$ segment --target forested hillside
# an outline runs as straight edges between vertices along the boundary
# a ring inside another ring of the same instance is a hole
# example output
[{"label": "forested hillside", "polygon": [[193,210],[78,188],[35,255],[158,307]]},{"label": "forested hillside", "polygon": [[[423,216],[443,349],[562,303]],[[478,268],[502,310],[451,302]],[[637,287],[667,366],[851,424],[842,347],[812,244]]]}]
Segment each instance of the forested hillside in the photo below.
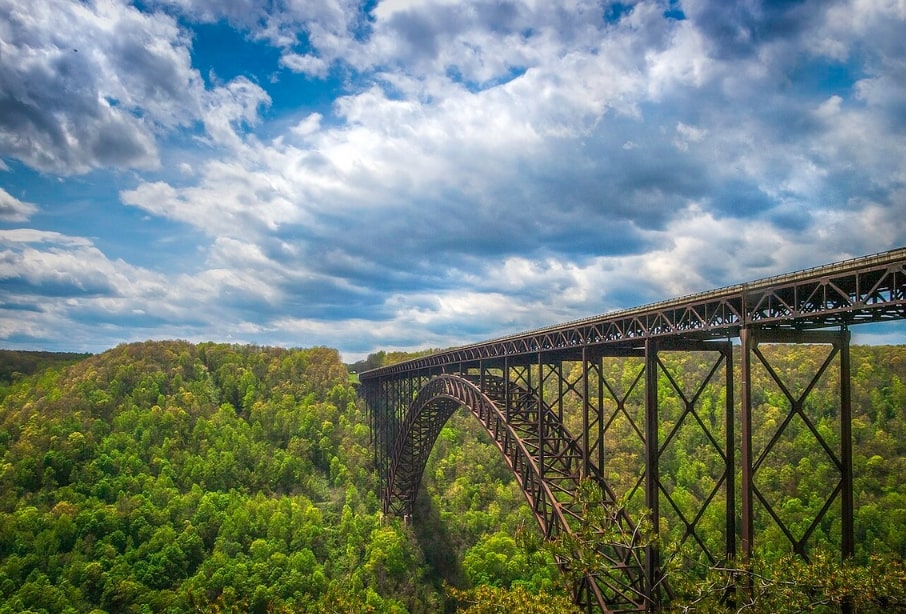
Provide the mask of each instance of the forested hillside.
[{"label": "forested hillside", "polygon": [[426,580],[420,547],[397,522],[381,522],[370,465],[369,433],[346,372],[335,351],[322,348],[298,350],[166,342],[122,346],[62,370],[50,370],[10,388],[0,411],[0,611],[184,611],[324,612],[329,611],[436,612],[439,592]]},{"label": "forested hillside", "polygon": [[[460,608],[507,604],[508,611],[566,612],[566,592],[549,550],[530,538],[537,527],[514,480],[475,419],[457,412],[444,428],[430,457],[412,526],[380,516],[367,417],[336,351],[324,348],[296,350],[171,341],[132,344],[15,379],[0,394],[0,612],[195,612],[453,612],[458,605],[443,584],[480,590],[460,595]],[[906,556],[906,348],[852,348],[858,556],[862,561],[879,552],[898,560]],[[806,429],[796,420],[759,470],[760,484],[769,497],[790,495],[782,513],[794,523],[823,502],[807,496],[813,486],[826,486],[829,460],[817,460]],[[714,481],[699,432],[681,427],[663,462],[677,500],[694,507]],[[608,449],[608,477],[618,489],[628,489],[639,474],[637,443],[619,433],[630,424],[616,421]],[[822,360],[822,348],[770,348],[777,370],[794,383]],[[808,405],[808,413],[833,446],[836,423],[832,368]],[[664,356],[666,368],[694,382],[709,365],[693,356]],[[784,400],[766,388],[755,401],[764,424],[783,422]],[[703,391],[701,414],[719,430],[720,385]],[[639,365],[616,360],[606,366],[615,382],[631,383]],[[766,558],[789,550],[781,535],[767,534],[761,543]],[[832,541],[837,529],[833,515],[816,532],[816,542]],[[665,435],[678,414],[667,393],[662,400]],[[566,406],[567,420],[577,420],[578,408]],[[708,541],[707,516],[702,531]]]},{"label": "forested hillside", "polygon": [[0,349],[0,388],[8,385],[16,379],[33,374],[50,367],[72,364],[89,356],[89,354],[68,353],[60,352],[41,352],[8,350]]}]

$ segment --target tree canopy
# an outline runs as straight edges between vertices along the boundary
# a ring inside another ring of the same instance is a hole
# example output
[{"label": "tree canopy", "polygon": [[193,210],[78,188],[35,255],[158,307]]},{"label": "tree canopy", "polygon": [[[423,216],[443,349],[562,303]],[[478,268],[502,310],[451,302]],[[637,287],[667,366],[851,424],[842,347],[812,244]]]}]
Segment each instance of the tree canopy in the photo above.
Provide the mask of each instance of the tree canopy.
[{"label": "tree canopy", "polygon": [[[532,515],[514,478],[480,424],[465,411],[455,413],[441,431],[429,458],[411,526],[380,514],[371,435],[363,406],[336,351],[328,348],[292,349],[170,341],[126,344],[96,356],[27,357],[5,354],[12,377],[0,386],[0,612],[178,612],[201,611],[260,612],[484,612],[504,603],[512,611],[567,611],[570,592],[553,561],[558,549],[539,543]],[[906,555],[906,347],[852,348],[855,472],[857,565],[888,561],[896,576]],[[795,529],[823,503],[809,493],[827,487],[832,461],[816,453],[808,429],[794,421],[759,468],[759,485]],[[696,509],[716,481],[702,431],[680,425],[661,462],[677,505]],[[789,543],[781,533],[759,535],[759,568],[751,570],[767,586],[762,604],[776,603],[786,586],[772,570],[790,570],[813,584],[796,599],[834,587],[815,584],[820,565],[832,565],[818,553],[819,568],[788,563]],[[622,495],[639,476],[639,451],[627,419],[619,419],[608,440],[607,478]],[[777,370],[794,386],[822,357],[823,347],[766,347]],[[807,405],[809,418],[833,446],[838,429],[832,368]],[[713,569],[690,573],[692,566],[670,568],[692,608],[715,607]],[[764,446],[772,426],[784,421],[784,397],[764,384],[768,375],[759,371],[757,446]],[[695,381],[710,365],[694,356],[676,354],[662,359],[674,379]],[[702,392],[698,417],[719,431],[721,388],[717,385]],[[605,363],[603,372],[620,385],[631,386],[639,365],[624,360]],[[834,541],[840,526],[832,513],[815,531],[816,548]],[[662,506],[663,547],[680,542],[670,507]],[[667,394],[661,401],[664,433],[681,417],[681,407]],[[868,583],[882,574],[834,569],[833,577]],[[563,409],[566,422],[581,420],[580,402],[567,399]],[[702,516],[702,541],[711,540],[721,519]],[[408,358],[401,354],[377,354],[371,367]],[[684,556],[681,543],[673,562],[702,561]]]}]

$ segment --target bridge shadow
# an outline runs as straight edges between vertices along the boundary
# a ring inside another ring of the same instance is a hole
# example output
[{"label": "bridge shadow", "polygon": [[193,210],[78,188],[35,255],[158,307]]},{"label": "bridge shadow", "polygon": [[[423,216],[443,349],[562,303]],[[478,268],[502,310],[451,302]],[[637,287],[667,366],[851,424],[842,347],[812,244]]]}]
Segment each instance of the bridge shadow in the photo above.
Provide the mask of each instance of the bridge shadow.
[{"label": "bridge shadow", "polygon": [[[425,490],[420,489],[413,506],[412,530],[423,551],[430,571],[431,580],[437,589],[441,590],[444,583],[460,589],[466,588],[468,583],[462,568],[456,548],[450,536],[448,529],[441,519],[439,510]],[[456,603],[446,602],[444,610],[445,614],[451,614],[456,611]]]}]

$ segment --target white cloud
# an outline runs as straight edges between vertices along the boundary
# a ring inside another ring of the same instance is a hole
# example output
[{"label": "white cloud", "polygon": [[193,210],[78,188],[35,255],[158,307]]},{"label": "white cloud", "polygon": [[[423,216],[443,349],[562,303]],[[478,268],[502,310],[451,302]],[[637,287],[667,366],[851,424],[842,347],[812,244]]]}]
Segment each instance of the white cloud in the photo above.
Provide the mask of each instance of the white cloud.
[{"label": "white cloud", "polygon": [[[255,246],[244,246],[237,243],[220,244],[209,262],[210,266],[190,275],[167,276],[106,257],[88,238],[19,228],[19,230],[0,230],[0,338],[23,337],[52,340],[68,349],[97,349],[99,332],[110,345],[125,341],[167,337],[192,338],[198,341],[215,338],[224,339],[233,332],[267,331],[267,326],[242,318],[247,309],[249,318],[261,306],[278,299],[277,290],[259,269],[263,258]],[[224,327],[216,336],[212,331],[212,322],[225,322]]]},{"label": "white cloud", "polygon": [[323,78],[327,75],[329,68],[329,63],[323,59],[313,55],[307,54],[287,53],[282,56],[280,61],[282,65],[295,72],[306,74],[310,76]]},{"label": "white cloud", "polygon": [[318,133],[321,128],[321,123],[323,116],[319,113],[312,113],[306,117],[290,129],[292,133],[300,137],[305,138]]},{"label": "white cloud", "polygon": [[[865,123],[871,117],[832,98],[788,106],[790,116],[832,121],[795,139],[759,111],[777,107],[770,88],[766,105],[752,94],[771,85],[779,69],[758,56],[716,57],[694,22],[666,22],[657,4],[641,3],[623,24],[580,23],[584,5],[555,31],[552,7],[523,5],[506,17],[511,27],[538,26],[531,40],[492,34],[473,12],[442,3],[420,3],[381,8],[372,37],[362,44],[374,53],[364,65],[355,44],[346,59],[361,66],[388,66],[409,54],[390,34],[424,32],[423,57],[392,72],[381,67],[372,86],[337,100],[334,123],[314,113],[289,128],[302,141],[261,143],[237,133],[234,157],[206,164],[196,185],[181,187],[149,182],[123,194],[124,202],[189,223],[211,235],[259,245],[292,244],[294,249],[259,263],[276,284],[290,284],[292,265],[326,284],[354,289],[367,281],[345,279],[367,266],[390,276],[371,280],[393,292],[412,282],[432,287],[437,297],[451,280],[486,300],[496,290],[530,301],[561,301],[561,309],[532,311],[565,315],[593,311],[597,305],[620,306],[615,296],[632,294],[638,270],[647,280],[637,295],[662,298],[817,262],[814,254],[838,255],[838,241],[855,241],[838,226],[826,236],[814,231],[821,224],[837,224],[817,207],[842,208],[854,200],[826,202],[837,163],[868,153],[855,145],[871,140],[877,151],[902,169],[899,139]],[[468,74],[482,81],[499,75],[510,65],[525,61],[525,71],[500,84],[471,89],[445,73],[466,40],[480,59],[504,46],[507,60],[498,65],[476,63]],[[406,318],[429,320],[458,312],[451,301],[405,309]],[[788,247],[795,233],[808,231],[821,246]],[[686,152],[682,167],[675,158],[659,163],[674,146]],[[498,268],[482,266],[474,273],[483,256],[504,264]],[[416,21],[389,23],[403,13]],[[645,246],[645,255],[619,255]]]},{"label": "white cloud", "polygon": [[241,147],[243,129],[257,124],[259,117],[259,108],[269,106],[271,100],[267,93],[258,85],[241,76],[224,85],[216,87],[205,96],[208,108],[204,116],[204,122],[208,134],[216,143],[234,148]]},{"label": "white cloud", "polygon": [[116,295],[117,282],[123,279],[116,274],[116,266],[110,262],[86,239],[61,235],[57,233],[20,229],[0,232],[0,277],[9,292],[18,287],[26,294],[46,295],[50,297]]},{"label": "white cloud", "polygon": [[22,201],[14,197],[1,187],[0,190],[0,221],[5,222],[22,222],[26,221],[38,210],[37,206],[31,203]]},{"label": "white cloud", "polygon": [[83,173],[96,166],[151,168],[158,166],[158,153],[154,131],[183,125],[197,114],[195,94],[200,80],[192,67],[187,42],[172,18],[161,15],[148,15],[119,2],[74,3],[61,0],[37,0],[26,5],[9,0],[1,0],[0,9],[7,17],[0,23],[0,37],[4,42],[0,73],[0,153],[18,158],[37,169],[65,174]]},{"label": "white cloud", "polygon": [[674,146],[679,150],[684,152],[688,151],[690,143],[699,143],[709,134],[707,130],[688,125],[682,122],[678,122],[676,126],[676,136],[673,141]]},{"label": "white cloud", "polygon": [[199,72],[192,66],[191,35],[173,16],[160,12],[144,12],[120,0],[101,0],[79,4],[64,0],[35,0],[26,6],[11,0],[0,0],[0,11],[9,16],[0,23],[0,39],[5,42],[0,67],[0,155],[18,158],[33,168],[64,175],[85,173],[96,167],[156,169],[160,166],[158,138],[179,129],[190,129],[201,120],[214,142],[235,147],[237,131],[258,122],[258,109],[271,102],[264,90],[243,76],[207,91]]},{"label": "white cloud", "polygon": [[0,245],[4,245],[11,246],[16,245],[39,244],[54,244],[59,246],[74,247],[86,247],[92,245],[89,240],[81,237],[69,236],[57,232],[26,228],[9,230],[0,230]]},{"label": "white cloud", "polygon": [[678,89],[692,87],[697,88],[702,86],[714,77],[714,72],[720,69],[719,63],[709,56],[705,48],[705,40],[692,23],[685,21],[673,25],[670,35],[671,40],[669,45],[663,48],[656,48],[645,51],[648,78],[647,83],[648,94],[654,101],[662,101]]},{"label": "white cloud", "polygon": [[[904,238],[906,164],[902,2],[736,3],[707,0],[683,1],[686,20],[665,19],[665,3],[644,0],[619,21],[606,22],[601,2],[383,1],[367,20],[360,2],[156,0],[143,12],[112,1],[66,6],[59,12],[80,27],[78,61],[63,52],[62,39],[33,19],[11,34],[13,54],[0,60],[0,83],[17,104],[36,95],[48,110],[23,130],[0,126],[0,153],[38,169],[75,173],[101,166],[151,168],[161,159],[163,172],[132,175],[134,183],[119,181],[121,201],[154,217],[183,223],[203,244],[196,266],[169,278],[103,255],[91,240],[32,231],[5,235],[6,276],[31,287],[4,296],[11,301],[42,295],[44,313],[72,321],[159,319],[161,335],[184,324],[182,337],[330,344],[362,351],[376,347],[445,346],[733,283],[891,247]],[[276,46],[281,59],[265,71],[206,87],[192,66],[189,26],[226,20],[251,40]],[[341,81],[344,94],[333,105],[287,112],[271,79],[282,69]],[[86,75],[65,105],[57,93],[78,82],[58,70],[46,84],[25,79],[59,64]],[[91,153],[104,134],[124,137],[135,149],[112,160]],[[26,221],[36,210],[0,193],[4,221]],[[73,305],[39,294],[51,284],[72,289]],[[28,331],[49,330],[51,320],[29,315]],[[69,35],[74,29],[50,15],[48,24]],[[847,73],[818,87],[809,78]],[[77,256],[100,275],[77,270]],[[37,13],[61,6],[40,0]]]},{"label": "white cloud", "polygon": [[[393,13],[415,9],[429,4],[429,0],[380,0],[372,12],[378,19],[388,19]],[[455,0],[447,0],[445,4],[450,4]]]}]

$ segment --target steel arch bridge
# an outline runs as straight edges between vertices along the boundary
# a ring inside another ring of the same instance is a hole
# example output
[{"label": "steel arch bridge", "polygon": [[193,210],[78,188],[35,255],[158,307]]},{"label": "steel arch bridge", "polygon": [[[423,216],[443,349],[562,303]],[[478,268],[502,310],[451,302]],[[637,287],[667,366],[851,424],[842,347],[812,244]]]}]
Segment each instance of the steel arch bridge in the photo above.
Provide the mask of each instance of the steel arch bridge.
[{"label": "steel arch bridge", "polygon": [[[654,610],[671,592],[663,577],[657,541],[643,540],[642,515],[653,535],[659,534],[663,516],[669,512],[681,530],[681,539],[711,563],[739,556],[749,558],[765,518],[789,540],[791,550],[807,558],[810,539],[832,509],[839,510],[839,547],[842,557],[852,556],[855,548],[853,487],[850,328],[858,324],[906,319],[906,247],[900,249],[460,347],[359,374],[371,420],[384,512],[410,517],[428,456],[444,423],[457,408],[466,407],[483,425],[513,472],[546,539],[591,542],[597,564],[580,568],[566,556],[559,564],[578,578],[573,599],[588,611],[618,612]],[[766,496],[758,472],[792,421],[804,425],[835,472],[819,512],[805,526],[793,527],[778,511],[783,504]],[[659,467],[681,427],[696,429],[714,469],[710,486],[693,509],[686,508]],[[827,348],[826,358],[814,368],[799,391],[782,379],[762,344],[819,344]],[[753,369],[762,369],[787,406],[779,427],[764,437],[759,450],[752,446],[759,424],[753,413]],[[834,371],[839,431],[829,438],[808,416],[808,396],[829,372]],[[605,451],[609,436],[634,439],[641,469],[638,475],[622,476],[610,469]],[[666,367],[664,357],[676,353],[706,357],[710,365],[698,381],[686,381]],[[588,527],[588,502],[577,493],[590,483],[599,494],[596,526]],[[635,361],[636,376],[616,382],[607,361]],[[724,402],[718,418],[699,403],[706,389],[718,390]],[[704,535],[705,518],[721,523],[719,545]],[[641,498],[636,517],[631,517],[626,500]],[[624,483],[619,497],[611,483],[615,479]]]}]

